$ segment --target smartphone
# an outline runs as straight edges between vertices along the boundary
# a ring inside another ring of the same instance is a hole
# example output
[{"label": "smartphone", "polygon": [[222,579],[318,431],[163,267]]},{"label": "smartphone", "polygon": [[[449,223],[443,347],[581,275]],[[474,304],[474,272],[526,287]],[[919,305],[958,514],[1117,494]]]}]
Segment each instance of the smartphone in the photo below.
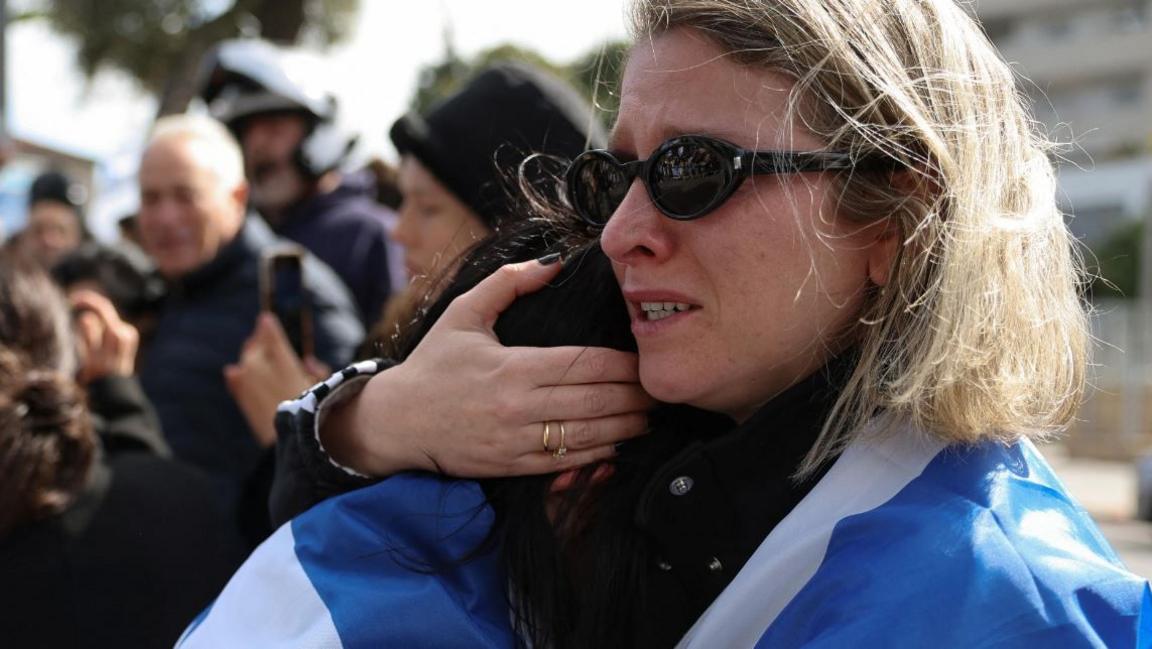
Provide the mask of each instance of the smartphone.
[{"label": "smartphone", "polygon": [[261,308],[276,315],[287,335],[293,349],[301,358],[314,355],[312,306],[305,288],[303,269],[303,250],[297,247],[281,247],[265,253],[262,258],[261,289]]}]

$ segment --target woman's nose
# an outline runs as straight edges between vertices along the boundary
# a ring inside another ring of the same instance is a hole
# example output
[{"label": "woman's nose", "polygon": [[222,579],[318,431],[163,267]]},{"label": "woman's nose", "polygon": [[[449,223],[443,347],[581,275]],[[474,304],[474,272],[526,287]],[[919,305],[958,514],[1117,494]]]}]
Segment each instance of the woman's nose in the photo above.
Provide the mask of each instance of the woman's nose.
[{"label": "woman's nose", "polygon": [[607,256],[616,263],[630,265],[647,261],[658,261],[668,255],[673,248],[672,227],[677,224],[661,214],[652,203],[641,182],[634,182],[625,197],[609,220],[601,234],[601,246]]},{"label": "woman's nose", "polygon": [[391,233],[392,239],[397,243],[407,249],[411,249],[416,244],[415,229],[415,219],[410,209],[406,210],[403,203],[398,212],[398,217]]}]

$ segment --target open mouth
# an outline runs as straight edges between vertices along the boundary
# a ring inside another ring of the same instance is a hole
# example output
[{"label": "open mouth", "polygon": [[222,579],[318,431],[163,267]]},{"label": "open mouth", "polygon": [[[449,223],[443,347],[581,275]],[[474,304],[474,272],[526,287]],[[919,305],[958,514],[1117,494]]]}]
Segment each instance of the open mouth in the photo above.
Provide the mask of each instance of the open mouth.
[{"label": "open mouth", "polygon": [[655,321],[663,319],[679,313],[699,308],[691,304],[675,302],[640,302],[639,306],[645,320],[650,321]]}]

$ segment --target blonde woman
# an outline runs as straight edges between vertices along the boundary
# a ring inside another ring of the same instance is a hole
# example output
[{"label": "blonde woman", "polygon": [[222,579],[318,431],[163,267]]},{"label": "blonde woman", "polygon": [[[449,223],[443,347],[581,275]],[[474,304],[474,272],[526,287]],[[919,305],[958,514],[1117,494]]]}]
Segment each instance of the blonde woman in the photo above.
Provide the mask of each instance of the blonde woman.
[{"label": "blonde woman", "polygon": [[[310,451],[311,495],[416,468],[469,477],[554,472],[615,457],[617,442],[636,433],[639,402],[632,381],[659,400],[726,414],[731,425],[689,444],[651,470],[626,519],[638,549],[628,556],[613,546],[566,558],[575,591],[628,583],[630,596],[567,600],[513,577],[509,589],[518,632],[532,646],[831,647],[1147,647],[1149,584],[1125,570],[1084,512],[1072,502],[1031,442],[1066,427],[1082,395],[1087,337],[1073,244],[1055,204],[1052,168],[1006,67],[975,22],[953,0],[638,0],[631,5],[635,38],[623,80],[620,115],[607,150],[584,153],[566,176],[570,208],[603,229],[600,239],[630,312],[639,354],[580,348],[503,348],[491,336],[491,324],[508,302],[554,277],[555,266],[530,263],[504,268],[455,302],[403,364],[352,367],[282,411],[285,438]],[[603,489],[584,485],[597,513],[616,501],[609,481]],[[522,574],[527,557],[510,561],[508,574]]]}]

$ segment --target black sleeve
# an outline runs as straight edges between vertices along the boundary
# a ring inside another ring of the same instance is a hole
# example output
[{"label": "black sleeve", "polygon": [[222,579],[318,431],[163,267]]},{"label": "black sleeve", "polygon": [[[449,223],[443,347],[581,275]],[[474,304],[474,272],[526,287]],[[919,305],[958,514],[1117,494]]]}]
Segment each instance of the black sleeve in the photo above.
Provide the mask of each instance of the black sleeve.
[{"label": "black sleeve", "polygon": [[358,391],[358,384],[395,364],[390,361],[380,359],[360,362],[342,370],[323,382],[309,389],[298,399],[281,404],[275,419],[277,435],[275,471],[269,501],[269,508],[273,529],[327,498],[375,483],[377,479],[359,475],[336,464],[321,446],[317,433],[317,415],[327,398],[338,398],[340,389]]},{"label": "black sleeve", "polygon": [[108,376],[93,380],[87,387],[89,406],[93,419],[94,428],[101,438],[106,451],[112,454],[129,451],[147,452],[166,457],[171,456],[171,452],[163,436],[159,419],[136,377]]}]

